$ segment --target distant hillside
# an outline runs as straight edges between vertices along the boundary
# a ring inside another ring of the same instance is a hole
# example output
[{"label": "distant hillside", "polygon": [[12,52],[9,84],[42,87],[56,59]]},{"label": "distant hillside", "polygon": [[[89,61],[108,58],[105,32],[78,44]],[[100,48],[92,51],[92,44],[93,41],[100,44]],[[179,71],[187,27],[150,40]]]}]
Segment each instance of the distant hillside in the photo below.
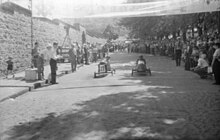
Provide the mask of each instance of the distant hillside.
[{"label": "distant hillside", "polygon": [[129,32],[123,27],[119,27],[117,24],[119,20],[120,19],[114,18],[87,18],[85,19],[61,19],[64,20],[66,22],[71,23],[69,24],[79,23],[85,27],[88,31],[101,37],[103,37],[103,33],[105,29],[108,25],[110,25],[114,27],[119,36],[123,36]]}]

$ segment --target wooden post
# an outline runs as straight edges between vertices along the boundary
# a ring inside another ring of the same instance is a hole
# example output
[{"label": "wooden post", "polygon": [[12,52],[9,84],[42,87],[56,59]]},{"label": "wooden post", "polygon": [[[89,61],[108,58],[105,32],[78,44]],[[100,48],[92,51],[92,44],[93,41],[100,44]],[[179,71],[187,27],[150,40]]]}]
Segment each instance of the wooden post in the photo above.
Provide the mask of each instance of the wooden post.
[{"label": "wooden post", "polygon": [[32,7],[32,0],[30,0],[30,4],[31,14],[31,47],[33,50],[33,13],[32,10],[33,12]]}]

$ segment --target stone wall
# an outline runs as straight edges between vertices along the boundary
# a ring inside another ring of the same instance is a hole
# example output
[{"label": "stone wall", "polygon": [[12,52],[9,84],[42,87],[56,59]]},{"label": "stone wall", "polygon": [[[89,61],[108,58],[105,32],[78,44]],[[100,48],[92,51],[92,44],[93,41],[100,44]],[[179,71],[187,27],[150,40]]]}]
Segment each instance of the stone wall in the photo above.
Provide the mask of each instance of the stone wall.
[{"label": "stone wall", "polygon": [[[6,62],[9,56],[13,58],[14,64],[14,70],[20,70],[25,69],[31,65],[31,20],[30,16],[14,11],[13,13],[9,13],[0,11],[0,67],[1,71],[6,69]],[[33,31],[34,35],[33,40],[38,41],[41,49],[45,49],[48,43],[53,43],[54,41],[58,42],[61,47],[63,42],[66,35],[66,31],[63,24],[58,23],[51,21],[45,21],[35,18],[33,21]],[[81,44],[82,31],[79,31],[71,27],[69,35],[72,41],[77,42]],[[96,42],[102,43],[105,40],[85,35],[88,39],[87,42],[95,43]]]},{"label": "stone wall", "polygon": [[14,68],[17,69],[22,69],[30,65],[31,51],[30,45],[31,43],[31,38],[30,33],[31,35],[30,24],[30,18],[27,17],[21,14],[15,13],[13,15],[0,12],[0,54],[1,52],[0,61],[0,70],[4,70],[6,69],[6,65],[5,61],[8,60],[9,56],[13,58],[14,64]]}]

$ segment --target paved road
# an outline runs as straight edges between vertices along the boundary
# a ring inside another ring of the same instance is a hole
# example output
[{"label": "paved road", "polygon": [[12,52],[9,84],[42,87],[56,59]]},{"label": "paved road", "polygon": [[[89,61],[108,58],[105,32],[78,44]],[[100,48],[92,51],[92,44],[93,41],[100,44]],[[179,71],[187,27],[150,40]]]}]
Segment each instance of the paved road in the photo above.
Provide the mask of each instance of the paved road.
[{"label": "paved road", "polygon": [[148,63],[152,70],[152,76],[131,76],[131,68],[139,54],[128,54],[118,53],[111,55],[112,66],[116,68],[116,74],[113,76],[109,75],[105,77],[94,79],[92,74],[97,68],[97,64],[93,64],[82,68],[76,73],[69,74],[59,78],[59,84],[41,88],[23,95],[13,100],[8,100],[0,103],[1,116],[0,117],[1,127],[1,140],[98,140],[113,139],[117,140],[138,139],[158,139],[162,140],[171,139],[198,139],[204,140],[209,139],[216,140],[220,138],[220,94],[218,86],[213,86],[211,80],[201,80],[196,74],[183,70],[183,67],[175,67],[175,63],[170,58],[157,56],[152,56],[146,55]]}]

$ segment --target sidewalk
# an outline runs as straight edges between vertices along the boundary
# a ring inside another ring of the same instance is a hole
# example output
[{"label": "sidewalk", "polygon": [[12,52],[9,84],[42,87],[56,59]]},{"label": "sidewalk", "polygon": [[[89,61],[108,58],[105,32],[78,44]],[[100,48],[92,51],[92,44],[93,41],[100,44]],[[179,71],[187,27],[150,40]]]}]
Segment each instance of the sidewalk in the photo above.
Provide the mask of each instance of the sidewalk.
[{"label": "sidewalk", "polygon": [[[49,75],[51,70],[49,65],[48,65],[44,67],[44,74],[45,80],[27,81],[25,79],[25,71],[20,72],[15,74],[15,78],[11,78],[12,76],[10,75],[8,79],[6,79],[3,77],[0,78],[0,102],[2,102],[6,100],[11,98],[15,98],[27,92],[40,87],[46,84],[46,80]],[[67,74],[71,72],[71,64],[69,63],[58,63],[57,77],[59,78],[61,76],[65,74]],[[77,65],[77,68],[79,68],[84,65]]]}]

